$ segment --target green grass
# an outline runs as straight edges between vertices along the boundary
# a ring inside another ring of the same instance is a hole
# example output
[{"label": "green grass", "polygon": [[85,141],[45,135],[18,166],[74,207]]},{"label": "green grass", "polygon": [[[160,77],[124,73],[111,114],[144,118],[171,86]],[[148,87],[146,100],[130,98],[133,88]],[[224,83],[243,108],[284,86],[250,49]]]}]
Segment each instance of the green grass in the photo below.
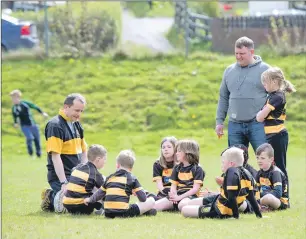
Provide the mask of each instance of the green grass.
[{"label": "green grass", "polygon": [[[48,186],[46,179],[46,159],[30,160],[26,155],[25,140],[19,131],[12,127],[10,91],[16,88],[23,90],[24,98],[36,103],[51,116],[56,115],[67,93],[80,92],[86,96],[88,104],[82,120],[85,131],[85,136],[88,144],[98,143],[104,145],[110,153],[105,168],[101,171],[105,176],[114,171],[115,165],[115,157],[121,149],[131,148],[136,152],[137,158],[134,172],[144,187],[154,192],[156,187],[152,182],[152,166],[159,153],[159,143],[164,136],[173,135],[179,138],[192,138],[200,142],[201,164],[206,172],[204,187],[216,189],[214,177],[220,175],[220,165],[219,154],[227,146],[227,131],[222,139],[218,140],[214,132],[215,120],[214,120],[220,82],[224,68],[233,62],[235,58],[209,53],[192,55],[187,62],[182,56],[163,57],[159,55],[152,59],[146,57],[121,61],[113,61],[108,58],[98,58],[74,60],[58,60],[6,62],[2,64],[2,218],[2,238],[47,238],[90,238],[97,235],[102,238],[196,238],[200,235],[209,238],[238,238],[246,235],[250,238],[303,238],[305,231],[305,142],[305,115],[304,100],[306,95],[305,78],[305,60],[302,55],[279,58],[264,58],[267,63],[283,68],[287,78],[295,84],[298,91],[288,97],[288,120],[287,125],[290,135],[288,158],[288,168],[290,179],[292,208],[287,211],[266,214],[270,217],[258,221],[254,215],[242,215],[239,221],[232,221],[184,219],[180,214],[160,213],[154,218],[142,218],[109,220],[93,215],[87,217],[83,216],[60,215],[40,212],[40,193],[43,188]],[[38,114],[34,113],[42,133],[46,122]],[[250,152],[250,163],[255,166],[255,155]],[[43,149],[45,149],[45,142],[41,134]]]},{"label": "green grass", "polygon": [[[111,130],[152,131],[170,128],[188,130],[195,129],[199,130],[215,128],[215,112],[218,96],[219,87],[224,69],[235,60],[232,56],[226,57],[211,53],[193,54],[187,62],[182,56],[173,56],[165,57],[159,56],[154,59],[140,59],[121,61],[113,61],[107,58],[98,58],[74,60],[58,60],[7,62],[2,63],[2,115],[3,134],[13,134],[11,114],[11,100],[8,94],[12,89],[19,88],[24,94],[24,98],[37,104],[50,115],[56,115],[65,96],[72,92],[79,92],[87,96],[88,106],[83,116],[84,120],[84,127],[89,131],[93,132],[97,129],[102,131]],[[305,125],[305,119],[303,99],[306,95],[305,81],[306,77],[304,55],[280,58],[265,58],[264,60],[270,64],[279,66],[283,69],[288,80],[295,84],[298,91],[292,95],[288,95],[288,122]]]},{"label": "green grass", "polygon": [[[6,239],[21,238],[27,239],[40,238],[90,238],[98,235],[102,238],[164,238],[166,234],[168,238],[195,238],[202,234],[207,238],[238,238],[246,235],[250,238],[303,238],[305,231],[305,186],[306,177],[304,173],[305,166],[305,157],[303,145],[290,143],[288,157],[288,167],[291,183],[291,203],[292,207],[290,210],[266,214],[270,218],[256,219],[254,215],[242,215],[239,221],[233,220],[209,220],[186,219],[177,213],[158,213],[157,217],[108,220],[98,216],[82,216],[60,215],[52,213],[45,213],[40,210],[40,193],[43,188],[48,186],[46,182],[46,159],[32,160],[25,156],[25,148],[23,137],[11,136],[3,136],[2,141],[2,156],[2,238]],[[121,148],[134,148],[137,154],[137,159],[133,173],[138,177],[143,187],[154,192],[156,187],[152,181],[152,165],[158,155],[160,139],[166,135],[175,135],[180,138],[185,137],[194,138],[200,142],[201,150],[201,164],[206,172],[204,186],[213,189],[218,188],[214,181],[214,177],[220,174],[220,161],[218,156],[220,152],[226,145],[226,139],[217,140],[212,131],[208,130],[197,131],[167,130],[168,131],[142,133],[138,132],[103,132],[86,134],[88,144],[97,143],[105,145],[109,152],[107,163],[100,173],[107,175],[115,170],[115,157]],[[255,165],[254,155],[250,154],[250,163]]]},{"label": "green grass", "polygon": [[136,17],[173,17],[175,13],[174,4],[170,1],[153,1],[153,6],[151,10],[147,1],[132,1],[130,2],[124,2],[123,5],[125,5],[130,12]]}]

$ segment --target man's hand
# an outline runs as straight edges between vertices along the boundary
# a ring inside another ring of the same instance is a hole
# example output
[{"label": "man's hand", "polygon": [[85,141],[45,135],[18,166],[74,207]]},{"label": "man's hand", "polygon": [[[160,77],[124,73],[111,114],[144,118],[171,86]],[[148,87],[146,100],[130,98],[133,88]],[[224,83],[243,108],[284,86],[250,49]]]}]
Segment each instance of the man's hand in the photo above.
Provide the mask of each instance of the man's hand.
[{"label": "man's hand", "polygon": [[216,126],[215,131],[218,136],[219,139],[224,135],[223,130],[223,125],[220,124]]},{"label": "man's hand", "polygon": [[85,198],[84,200],[84,204],[88,206],[89,202],[90,202],[90,198]]},{"label": "man's hand", "polygon": [[16,123],[14,123],[14,128],[18,128],[19,125]]},{"label": "man's hand", "polygon": [[47,113],[43,112],[42,115],[46,118],[48,118],[49,115]]},{"label": "man's hand", "polygon": [[67,190],[67,184],[62,184],[61,189],[61,190],[64,194]]}]

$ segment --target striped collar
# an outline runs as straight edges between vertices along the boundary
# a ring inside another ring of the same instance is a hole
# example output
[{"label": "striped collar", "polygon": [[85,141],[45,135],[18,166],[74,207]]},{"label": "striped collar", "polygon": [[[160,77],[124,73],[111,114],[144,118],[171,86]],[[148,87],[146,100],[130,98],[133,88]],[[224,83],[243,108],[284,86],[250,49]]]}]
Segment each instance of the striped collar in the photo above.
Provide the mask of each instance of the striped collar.
[{"label": "striped collar", "polygon": [[67,114],[65,114],[63,109],[60,109],[59,111],[59,115],[65,119],[66,121],[73,122],[65,115]]}]

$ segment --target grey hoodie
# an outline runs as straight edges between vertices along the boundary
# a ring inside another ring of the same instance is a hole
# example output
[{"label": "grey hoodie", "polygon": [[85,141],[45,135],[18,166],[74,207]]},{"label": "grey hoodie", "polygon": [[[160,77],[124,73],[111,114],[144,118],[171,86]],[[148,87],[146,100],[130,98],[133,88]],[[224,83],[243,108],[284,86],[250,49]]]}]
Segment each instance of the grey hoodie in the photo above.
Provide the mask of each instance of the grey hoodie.
[{"label": "grey hoodie", "polygon": [[216,124],[223,124],[227,114],[229,115],[229,121],[238,122],[247,122],[256,118],[256,115],[261,109],[265,103],[267,94],[261,82],[261,74],[270,67],[269,65],[263,62],[260,56],[254,56],[255,62],[245,67],[241,67],[238,63],[235,63],[226,68],[224,72],[222,82],[220,88],[220,92],[217,111]]}]

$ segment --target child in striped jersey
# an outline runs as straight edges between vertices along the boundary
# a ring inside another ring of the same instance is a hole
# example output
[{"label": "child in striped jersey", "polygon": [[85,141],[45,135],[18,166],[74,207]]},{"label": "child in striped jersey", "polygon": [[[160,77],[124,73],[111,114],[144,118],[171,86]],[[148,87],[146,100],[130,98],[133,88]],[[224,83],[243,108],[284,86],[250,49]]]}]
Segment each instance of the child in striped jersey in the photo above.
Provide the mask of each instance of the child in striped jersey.
[{"label": "child in striped jersey", "polygon": [[273,209],[273,210],[277,209],[281,210],[286,209],[289,207],[288,183],[286,175],[276,166],[274,166],[274,150],[270,144],[266,143],[259,146],[256,151],[256,155],[258,164],[260,168],[257,175],[256,180],[258,184],[260,193],[260,204],[264,207],[269,207],[266,209]]},{"label": "child in striped jersey", "polygon": [[288,180],[288,175],[286,167],[286,155],[288,147],[288,143],[289,139],[288,132],[285,126],[286,112],[286,97],[285,93],[291,93],[297,91],[293,85],[290,81],[286,80],[284,74],[280,68],[276,67],[272,67],[262,73],[261,78],[262,83],[268,94],[265,106],[257,113],[256,120],[259,122],[264,122],[264,127],[266,135],[267,143],[271,144],[274,150],[274,161],[277,167],[285,174]]},{"label": "child in striped jersey", "polygon": [[91,196],[95,190],[103,185],[104,181],[103,177],[98,170],[104,167],[105,162],[107,158],[107,151],[103,146],[95,144],[97,145],[91,145],[87,153],[88,162],[83,164],[79,164],[73,169],[67,185],[67,189],[65,193],[64,192],[63,203],[64,207],[72,214],[91,214],[95,209],[100,210],[102,206],[102,202],[97,202],[84,205],[84,199]]},{"label": "child in striped jersey", "polygon": [[175,151],[177,159],[179,163],[178,165],[174,166],[170,180],[171,184],[171,188],[169,194],[168,192],[168,197],[159,200],[155,202],[155,209],[159,211],[166,210],[176,209],[181,210],[182,206],[188,202],[192,198],[197,198],[201,187],[202,187],[205,174],[203,170],[199,164],[199,146],[197,142],[193,140],[181,140],[177,143]]},{"label": "child in striped jersey", "polygon": [[223,182],[220,188],[220,194],[214,197],[212,201],[209,201],[205,198],[200,198],[189,201],[187,205],[182,208],[182,213],[184,217],[207,218],[226,218],[230,217],[239,218],[239,207],[243,206],[244,202],[248,199],[257,217],[261,217],[261,214],[253,192],[254,188],[254,181],[249,171],[242,167],[243,163],[243,151],[240,149],[235,147],[231,147],[222,152],[221,157],[221,169],[223,173]]},{"label": "child in striped jersey", "polygon": [[158,194],[154,197],[156,201],[157,200],[168,196],[168,194],[170,191],[171,184],[170,179],[173,169],[173,168],[177,162],[174,151],[177,140],[175,137],[171,136],[172,137],[166,137],[161,141],[160,150],[160,156],[156,162],[154,162],[153,167],[153,182],[156,182],[156,185],[158,190]]},{"label": "child in striped jersey", "polygon": [[[105,217],[109,218],[122,217],[134,217],[139,216],[143,214],[148,215],[156,215],[156,210],[153,209],[155,201],[153,198],[147,198],[145,192],[141,186],[139,182],[135,176],[131,174],[134,164],[136,159],[134,153],[130,150],[124,150],[119,153],[116,160],[117,164],[117,168],[116,172],[107,177],[103,185],[100,189],[93,194],[90,198],[86,198],[84,201],[85,204],[94,203],[104,198],[104,203]],[[129,204],[131,194],[135,194],[140,201],[135,204]]]}]

